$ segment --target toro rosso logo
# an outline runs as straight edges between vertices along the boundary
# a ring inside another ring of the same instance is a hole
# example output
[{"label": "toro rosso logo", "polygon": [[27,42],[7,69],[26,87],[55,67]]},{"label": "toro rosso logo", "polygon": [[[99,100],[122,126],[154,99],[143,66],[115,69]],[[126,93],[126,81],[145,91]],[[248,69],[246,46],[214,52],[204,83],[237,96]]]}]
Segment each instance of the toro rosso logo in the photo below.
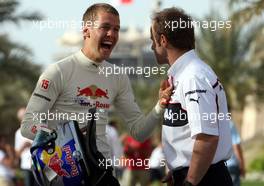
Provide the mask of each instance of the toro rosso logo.
[{"label": "toro rosso logo", "polygon": [[80,87],[77,87],[78,94],[77,95],[78,97],[81,96],[89,97],[93,99],[101,98],[105,98],[109,99],[108,94],[107,88],[106,90],[104,90],[102,89],[97,87],[96,85],[92,85],[88,87],[86,87],[81,89]]},{"label": "toro rosso logo", "polygon": [[[41,158],[45,164],[60,176],[65,177],[74,177],[79,175],[79,173],[77,165],[72,155],[73,153],[71,148],[70,145],[66,145],[61,149],[59,146],[55,146],[55,150],[54,152],[50,154],[45,150],[42,151]],[[64,161],[62,160],[63,158],[64,160]]]},{"label": "toro rosso logo", "polygon": [[62,168],[63,162],[59,157],[57,153],[55,155],[51,157],[49,163],[48,161],[48,166],[52,169],[60,176],[68,177],[70,176],[68,172],[64,169]]},{"label": "toro rosso logo", "polygon": [[66,177],[70,177],[70,175],[67,171],[67,170],[63,168],[64,161],[63,163],[62,159],[63,153],[59,146],[55,146],[54,152],[52,153],[47,152],[49,151],[43,150],[42,150],[41,154],[41,158],[44,164],[46,165],[54,171],[60,176]]},{"label": "toro rosso logo", "polygon": [[[99,108],[108,109],[110,108],[110,104],[108,103],[102,103],[101,101],[97,101],[96,99],[101,98],[109,99],[108,92],[108,90],[106,89],[102,89],[98,87],[96,85],[92,85],[83,88],[77,87],[77,98],[75,98],[75,101],[82,106],[93,106]],[[91,102],[91,99],[96,100],[95,102]]]}]

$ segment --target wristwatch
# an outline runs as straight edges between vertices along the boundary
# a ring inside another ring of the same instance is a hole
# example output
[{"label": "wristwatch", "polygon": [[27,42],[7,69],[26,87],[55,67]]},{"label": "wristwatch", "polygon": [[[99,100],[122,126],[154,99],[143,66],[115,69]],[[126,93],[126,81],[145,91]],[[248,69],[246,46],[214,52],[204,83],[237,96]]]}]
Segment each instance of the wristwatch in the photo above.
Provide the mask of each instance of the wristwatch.
[{"label": "wristwatch", "polygon": [[195,186],[193,184],[186,180],[185,180],[183,184],[183,186]]}]

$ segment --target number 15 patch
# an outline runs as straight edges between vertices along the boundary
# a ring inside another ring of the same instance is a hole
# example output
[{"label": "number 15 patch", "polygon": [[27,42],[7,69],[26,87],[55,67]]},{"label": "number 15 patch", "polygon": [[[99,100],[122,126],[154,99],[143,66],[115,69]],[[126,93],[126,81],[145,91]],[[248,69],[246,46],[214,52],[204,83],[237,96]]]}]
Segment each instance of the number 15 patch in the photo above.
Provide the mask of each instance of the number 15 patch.
[{"label": "number 15 patch", "polygon": [[47,91],[49,88],[50,84],[50,80],[46,79],[42,79],[44,80],[41,80],[41,89],[45,91]]}]

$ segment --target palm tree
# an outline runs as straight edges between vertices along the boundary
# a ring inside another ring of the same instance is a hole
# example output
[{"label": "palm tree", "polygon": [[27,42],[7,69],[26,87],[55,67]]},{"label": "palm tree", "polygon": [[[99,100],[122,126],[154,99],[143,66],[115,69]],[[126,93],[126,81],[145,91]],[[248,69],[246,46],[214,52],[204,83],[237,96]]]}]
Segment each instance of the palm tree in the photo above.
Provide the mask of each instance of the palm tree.
[{"label": "palm tree", "polygon": [[[32,67],[28,67],[31,66],[29,56],[31,56],[31,51],[26,47],[18,43],[17,43],[10,41],[7,34],[3,34],[1,35],[0,36],[0,65],[1,69],[0,71],[3,76],[5,75],[3,74],[16,70],[16,68],[21,70],[17,71],[15,76],[17,77],[18,73],[22,76],[30,78],[32,78],[30,74],[30,70]],[[10,22],[15,24],[19,24],[22,21],[26,21],[37,20],[41,19],[41,15],[40,14],[35,12],[27,13],[16,14],[16,9],[18,8],[19,4],[16,0],[3,0],[1,1],[0,2],[0,24],[7,23],[5,22]],[[29,69],[25,71],[26,67],[30,68]]]},{"label": "palm tree", "polygon": [[[197,49],[202,59],[206,62],[210,64],[215,71],[221,81],[226,89],[229,101],[233,107],[238,108],[243,108],[245,96],[252,93],[256,90],[256,80],[255,75],[251,73],[254,69],[251,64],[250,53],[252,50],[252,45],[256,36],[261,30],[259,29],[263,27],[263,24],[252,26],[249,30],[245,29],[240,25],[236,25],[232,24],[232,27],[228,29],[219,29],[215,31],[208,30],[202,29],[200,33],[200,37],[197,39],[198,49]],[[219,20],[223,20],[218,15],[212,14],[205,19],[208,21]]]},{"label": "palm tree", "polygon": [[[12,132],[17,128],[16,111],[20,106],[25,105],[34,87],[40,71],[40,66],[32,63],[31,58],[31,51],[27,47],[20,44],[16,42],[12,42],[9,38],[7,34],[1,34],[0,37],[0,124],[2,127],[1,133],[8,133]],[[8,22],[13,23],[17,25],[22,21],[28,21],[33,20],[40,19],[40,14],[35,12],[31,13],[26,13],[16,14],[16,10],[20,4],[14,0],[0,0],[0,25]]]},{"label": "palm tree", "polygon": [[261,16],[262,13],[263,15],[264,5],[264,0],[230,0],[229,5],[230,3],[231,10],[232,8],[234,9],[238,6],[242,6],[242,7],[237,9],[232,16],[233,20],[243,23],[246,23],[250,21],[255,17],[257,16]]},{"label": "palm tree", "polygon": [[[263,49],[264,37],[263,17],[264,13],[264,0],[230,0],[229,4],[231,5],[230,8],[231,12],[233,12],[231,17],[232,21],[236,24],[242,25],[244,27],[250,27],[250,25],[254,25],[258,22],[262,23],[262,27],[260,27],[258,32],[256,33],[254,41],[252,42],[251,53],[251,58],[252,66],[254,70],[252,73],[255,77],[257,86],[256,87],[255,92],[257,96],[257,97],[260,101],[264,101],[264,95],[263,97],[264,89],[264,81],[261,74],[263,74],[264,72],[264,53]],[[241,8],[236,8],[236,7],[240,7]]]},{"label": "palm tree", "polygon": [[27,13],[25,12],[20,14],[16,14],[16,12],[15,12],[19,5],[19,2],[15,0],[1,0],[0,3],[0,23],[8,22],[12,22],[17,24],[21,21],[37,20],[41,18],[41,14],[37,13],[38,12],[33,12]]}]

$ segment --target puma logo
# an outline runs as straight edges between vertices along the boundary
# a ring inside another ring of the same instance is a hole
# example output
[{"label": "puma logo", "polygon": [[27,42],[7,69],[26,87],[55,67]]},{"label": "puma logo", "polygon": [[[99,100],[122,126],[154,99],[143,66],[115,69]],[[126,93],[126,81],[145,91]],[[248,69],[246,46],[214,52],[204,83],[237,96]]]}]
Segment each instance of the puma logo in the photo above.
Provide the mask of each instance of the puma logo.
[{"label": "puma logo", "polygon": [[191,101],[197,102],[199,105],[199,98],[200,98],[199,96],[197,100],[193,98],[188,99]]}]

